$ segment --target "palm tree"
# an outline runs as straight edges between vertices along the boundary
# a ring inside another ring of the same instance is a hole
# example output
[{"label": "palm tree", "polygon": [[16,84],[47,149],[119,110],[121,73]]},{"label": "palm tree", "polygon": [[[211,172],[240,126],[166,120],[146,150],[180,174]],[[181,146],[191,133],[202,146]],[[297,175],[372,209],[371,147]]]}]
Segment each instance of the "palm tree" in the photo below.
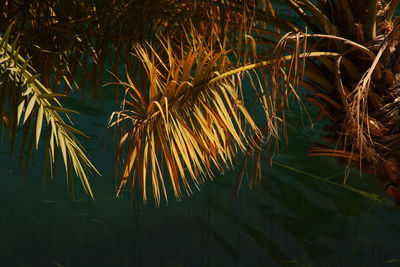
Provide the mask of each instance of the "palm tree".
[{"label": "palm tree", "polygon": [[[189,194],[191,190],[186,175],[188,171],[196,187],[205,177],[212,177],[213,167],[220,171],[233,163],[234,154],[253,142],[245,137],[250,133],[260,136],[259,131],[245,107],[240,83],[244,72],[270,63],[266,62],[243,68],[249,61],[248,38],[243,45],[241,39],[249,26],[241,12],[254,8],[254,3],[238,1],[145,1],[129,0],[116,2],[94,0],[88,1],[8,1],[2,3],[1,19],[5,25],[16,21],[14,28],[3,29],[7,38],[15,38],[14,45],[21,45],[20,53],[32,55],[30,63],[40,75],[32,78],[45,92],[55,98],[79,89],[84,97],[85,82],[91,81],[91,99],[101,99],[101,83],[106,61],[112,57],[111,66],[117,81],[116,88],[117,99],[120,85],[125,86],[122,110],[115,113],[117,119],[112,125],[117,125],[121,138],[115,162],[117,178],[120,160],[123,162],[123,173],[117,194],[120,194],[132,173],[131,191],[132,195],[137,175],[141,187],[143,199],[146,200],[146,182],[147,165],[151,165],[150,178],[156,203],[160,202],[160,184],[167,199],[163,175],[164,171],[163,160],[169,173],[176,198],[180,198],[182,186]],[[49,124],[52,128],[47,136],[47,150],[55,165],[57,152],[53,147],[54,138],[61,149],[67,172],[74,166],[86,189],[91,193],[86,174],[77,163],[76,157],[89,169],[94,167],[81,149],[72,155],[64,148],[63,133],[58,135],[50,117]],[[8,112],[25,113],[40,122],[43,111],[54,110],[66,113],[71,111],[59,107],[59,102],[37,105],[38,112],[33,112],[36,101],[28,97],[26,106],[23,101],[24,93],[17,91],[18,101],[9,101]],[[120,64],[125,65],[127,84],[120,80]],[[262,94],[261,101],[266,109],[274,104]],[[37,123],[34,129],[36,140],[40,139],[41,123]],[[22,76],[28,73],[21,62],[17,69]],[[81,147],[76,139],[71,137],[66,144]],[[81,132],[64,123],[60,122],[68,131]],[[82,74],[81,82],[74,79],[77,72]],[[127,143],[126,157],[119,157]],[[8,128],[14,142],[16,131]],[[238,52],[233,53],[227,49],[236,47]],[[23,145],[28,138],[26,133],[23,137]],[[240,27],[230,29],[229,23]],[[133,122],[133,127],[122,123]],[[144,45],[152,39],[152,45]],[[27,153],[31,155],[33,144]],[[12,125],[16,129],[18,121]],[[136,14],[142,15],[139,21]],[[17,84],[18,78],[11,83]]]},{"label": "palm tree", "polygon": [[[298,51],[299,55],[309,52],[320,53],[318,59],[304,57],[304,61],[299,59],[295,65],[285,66],[285,72],[277,74],[286,80],[292,81],[310,89],[314,93],[306,98],[321,109],[317,119],[324,115],[330,120],[330,125],[326,129],[329,134],[324,139],[334,144],[333,148],[325,144],[316,144],[308,150],[311,156],[323,155],[337,157],[339,161],[356,167],[379,178],[387,193],[395,199],[398,208],[400,204],[400,161],[398,132],[400,123],[399,111],[400,63],[399,55],[400,17],[393,18],[399,2],[394,0],[389,2],[376,0],[365,1],[308,1],[287,0],[286,3],[295,14],[290,22],[292,30],[282,37],[277,45],[277,52]],[[274,42],[277,33],[287,26],[275,25],[279,28],[260,36],[260,42]],[[299,18],[306,27],[295,23]],[[294,74],[295,69],[301,70]]]},{"label": "palm tree", "polygon": [[[213,170],[222,171],[231,165],[238,150],[244,151],[244,157],[236,185],[239,190],[247,163],[253,161],[251,187],[261,182],[260,154],[263,149],[274,150],[285,129],[286,112],[292,95],[302,103],[296,88],[307,87],[314,93],[306,98],[321,109],[315,121],[324,114],[331,122],[330,135],[325,138],[336,144],[335,149],[318,143],[310,149],[310,155],[330,155],[375,175],[381,180],[389,194],[399,201],[399,156],[397,148],[399,81],[398,38],[399,18],[392,19],[400,1],[356,0],[329,1],[325,0],[286,0],[290,16],[280,17],[281,6],[279,1],[200,0],[196,1],[144,1],[134,0],[112,1],[3,1],[0,16],[1,25],[9,25],[16,20],[15,31],[6,31],[4,44],[8,44],[8,35],[17,40],[7,53],[13,55],[13,47],[21,46],[19,53],[31,55],[30,65],[42,76],[29,79],[46,89],[44,99],[54,99],[52,103],[41,104],[19,90],[15,101],[9,101],[8,114],[2,119],[18,118],[24,109],[27,118],[40,118],[47,109],[65,113],[72,112],[60,107],[56,99],[63,94],[81,90],[83,102],[85,83],[90,82],[90,99],[101,100],[101,88],[106,62],[110,62],[111,68],[116,80],[115,87],[117,103],[122,87],[122,107],[110,116],[110,126],[115,126],[119,140],[116,150],[115,168],[118,186],[117,195],[122,193],[129,183],[132,195],[138,186],[143,199],[147,200],[147,187],[151,187],[156,204],[160,203],[161,191],[167,201],[165,177],[169,176],[175,196],[180,199],[183,191],[191,194],[191,187],[213,176]],[[254,104],[261,107],[265,115],[265,124],[257,126],[244,104],[247,96],[240,86],[245,78],[253,86]],[[68,171],[79,162],[90,169],[95,169],[81,149],[64,149],[62,142],[57,139]],[[50,137],[57,138],[60,130],[48,127],[47,150],[51,156],[56,154]],[[30,140],[39,140],[42,119],[38,119]],[[21,78],[27,71],[23,59],[18,57],[17,70]],[[7,128],[14,141],[18,120],[14,119],[12,126]],[[78,131],[61,121],[56,126],[63,126],[68,135]],[[78,173],[86,188],[90,188],[84,172],[78,168]],[[76,139],[70,136],[68,144],[81,148]],[[21,79],[11,80],[15,87]],[[75,79],[77,73],[81,74],[82,80]],[[22,140],[28,140],[28,129]],[[28,147],[32,151],[34,141]],[[75,155],[66,151],[76,151]]]}]

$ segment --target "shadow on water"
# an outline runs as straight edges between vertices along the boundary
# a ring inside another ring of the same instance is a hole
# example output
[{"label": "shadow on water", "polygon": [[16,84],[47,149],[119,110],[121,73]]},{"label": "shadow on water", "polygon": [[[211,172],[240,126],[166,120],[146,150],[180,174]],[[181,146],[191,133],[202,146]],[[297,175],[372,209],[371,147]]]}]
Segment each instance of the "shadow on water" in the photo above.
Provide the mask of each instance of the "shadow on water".
[{"label": "shadow on water", "polygon": [[[82,110],[82,114],[76,117],[77,127],[84,130],[92,138],[81,139],[103,176],[91,178],[96,200],[91,202],[76,185],[77,200],[73,202],[67,190],[62,165],[58,168],[55,186],[47,176],[45,191],[41,191],[44,148],[35,152],[26,182],[23,186],[16,159],[10,166],[5,138],[1,136],[0,167],[2,171],[0,182],[0,266],[277,266],[281,265],[298,266],[394,266],[400,262],[400,214],[394,208],[366,198],[346,188],[339,186],[343,180],[343,168],[330,158],[309,158],[305,155],[309,145],[321,135],[320,128],[312,129],[295,124],[300,120],[301,113],[294,111],[290,122],[289,144],[276,159],[277,164],[270,168],[264,158],[262,194],[259,189],[252,191],[244,184],[238,198],[230,206],[230,196],[236,176],[236,170],[231,170],[202,186],[201,191],[176,203],[171,193],[168,206],[164,205],[156,209],[153,204],[143,205],[140,199],[135,199],[133,208],[129,209],[129,194],[119,199],[113,198],[115,185],[113,165],[113,147],[112,134],[104,130],[109,114],[116,108],[111,105]],[[355,188],[381,196],[383,191],[375,177],[360,176],[355,171],[348,179],[349,184]],[[72,99],[67,101],[71,108],[80,109],[81,102]],[[326,178],[338,185],[321,181]]]}]

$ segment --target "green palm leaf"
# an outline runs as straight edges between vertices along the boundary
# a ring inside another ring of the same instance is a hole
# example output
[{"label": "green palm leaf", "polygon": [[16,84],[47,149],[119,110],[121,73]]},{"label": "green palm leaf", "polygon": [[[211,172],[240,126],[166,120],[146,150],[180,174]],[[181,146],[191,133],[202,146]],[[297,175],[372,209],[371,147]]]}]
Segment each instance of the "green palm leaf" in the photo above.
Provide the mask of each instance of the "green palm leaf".
[{"label": "green palm leaf", "polygon": [[[93,198],[93,195],[87,175],[87,171],[93,170],[98,173],[96,169],[86,155],[86,153],[73,133],[82,133],[64,122],[62,116],[65,116],[71,122],[69,113],[76,113],[74,111],[63,108],[59,100],[60,95],[53,93],[40,82],[37,75],[33,75],[34,71],[29,64],[29,60],[25,60],[19,53],[19,47],[16,48],[17,38],[11,46],[8,42],[12,25],[11,25],[0,39],[1,43],[0,52],[0,93],[1,97],[0,108],[1,120],[6,123],[1,125],[7,128],[9,139],[11,143],[11,156],[12,158],[15,141],[17,137],[17,129],[21,121],[23,126],[23,139],[21,153],[21,167],[25,148],[28,152],[25,167],[25,176],[29,164],[34,146],[38,147],[42,130],[46,124],[47,129],[46,140],[46,154],[45,161],[47,164],[49,156],[53,171],[55,169],[57,149],[61,149],[67,176],[67,181],[73,194],[73,177],[69,175],[69,169],[73,168],[77,176],[79,177],[86,192]],[[27,149],[26,146],[28,138],[30,139]],[[46,175],[46,168],[45,166],[44,178]],[[52,171],[52,177],[54,180],[54,172]]]}]

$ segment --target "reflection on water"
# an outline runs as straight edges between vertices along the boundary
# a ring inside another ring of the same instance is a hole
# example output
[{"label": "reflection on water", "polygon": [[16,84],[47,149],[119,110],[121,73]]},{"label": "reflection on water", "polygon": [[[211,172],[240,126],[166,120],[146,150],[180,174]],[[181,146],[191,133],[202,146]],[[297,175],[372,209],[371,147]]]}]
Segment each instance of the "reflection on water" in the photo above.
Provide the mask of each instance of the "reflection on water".
[{"label": "reflection on water", "polygon": [[[151,203],[144,207],[139,199],[135,200],[133,209],[129,209],[129,196],[119,199],[113,199],[114,182],[112,133],[103,129],[110,111],[115,109],[111,102],[89,109],[84,106],[82,115],[76,117],[78,129],[83,129],[91,138],[81,139],[103,176],[91,178],[96,200],[91,202],[83,193],[77,195],[77,201],[73,202],[67,192],[62,168],[58,168],[55,186],[48,179],[44,193],[41,188],[44,151],[36,151],[26,182],[23,186],[17,170],[17,159],[10,168],[5,137],[1,139],[0,167],[2,171],[0,203],[0,261],[1,266],[133,266],[273,266],[277,265],[326,266],[374,266],[399,264],[400,258],[400,219],[400,213],[392,207],[365,198],[345,188],[320,181],[326,177],[339,185],[343,180],[343,168],[330,158],[306,158],[307,147],[314,141],[318,141],[321,131],[297,124],[299,113],[294,110],[290,121],[289,144],[275,160],[278,164],[270,168],[265,158],[263,172],[263,190],[249,191],[247,186],[243,186],[239,196],[231,205],[229,197],[236,177],[234,169],[204,185],[200,191],[178,203],[170,197],[169,207],[155,208]],[[374,177],[360,176],[355,171],[348,179],[349,183],[356,188],[384,196],[378,181]],[[68,100],[69,107],[80,109],[81,101]],[[291,167],[287,168],[279,162]]]}]

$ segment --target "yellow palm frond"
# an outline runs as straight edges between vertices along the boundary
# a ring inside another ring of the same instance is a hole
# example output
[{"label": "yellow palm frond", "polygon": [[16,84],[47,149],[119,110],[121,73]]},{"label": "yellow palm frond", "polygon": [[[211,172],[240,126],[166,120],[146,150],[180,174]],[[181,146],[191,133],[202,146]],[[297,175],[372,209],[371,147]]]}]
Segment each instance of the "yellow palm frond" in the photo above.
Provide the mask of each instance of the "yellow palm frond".
[{"label": "yellow palm frond", "polygon": [[[139,82],[133,74],[127,74],[128,83],[122,83],[125,87],[125,98],[122,104],[122,110],[112,113],[110,126],[116,126],[121,137],[117,151],[117,160],[123,159],[123,172],[119,185],[117,195],[121,194],[129,179],[133,191],[135,184],[139,183],[143,200],[147,200],[147,184],[151,183],[155,204],[160,205],[161,187],[166,201],[165,178],[169,176],[176,198],[180,200],[183,190],[190,194],[192,185],[198,188],[205,179],[213,177],[213,168],[221,171],[232,165],[235,154],[238,150],[244,151],[249,143],[247,136],[250,132],[259,133],[258,128],[244,106],[243,101],[238,93],[238,81],[235,77],[242,74],[242,71],[230,72],[233,68],[226,51],[212,51],[197,38],[185,48],[177,52],[172,49],[168,40],[160,40],[162,44],[159,52],[149,46],[137,46],[135,50],[147,79]],[[249,130],[245,130],[245,125],[250,125]]]},{"label": "yellow palm frond", "polygon": [[86,192],[93,198],[93,194],[89,182],[87,175],[87,171],[93,170],[98,173],[96,169],[87,156],[85,151],[73,133],[84,135],[83,133],[63,121],[62,114],[71,122],[69,113],[77,113],[75,111],[63,108],[58,98],[64,95],[53,93],[40,82],[37,75],[33,75],[34,70],[29,66],[29,60],[24,59],[19,53],[19,49],[16,45],[17,39],[10,45],[8,40],[12,24],[0,39],[0,93],[1,97],[0,106],[1,120],[5,122],[11,144],[11,158],[13,154],[14,146],[17,135],[17,128],[21,123],[23,127],[23,136],[21,152],[20,167],[23,162],[24,151],[27,149],[28,153],[25,165],[25,176],[26,174],[34,146],[38,147],[43,127],[45,124],[47,129],[46,140],[46,150],[44,174],[44,179],[46,175],[47,164],[50,157],[51,175],[54,180],[54,174],[53,170],[55,167],[57,150],[61,150],[66,171],[67,181],[73,194],[73,177],[69,175],[72,168],[80,179]]}]

